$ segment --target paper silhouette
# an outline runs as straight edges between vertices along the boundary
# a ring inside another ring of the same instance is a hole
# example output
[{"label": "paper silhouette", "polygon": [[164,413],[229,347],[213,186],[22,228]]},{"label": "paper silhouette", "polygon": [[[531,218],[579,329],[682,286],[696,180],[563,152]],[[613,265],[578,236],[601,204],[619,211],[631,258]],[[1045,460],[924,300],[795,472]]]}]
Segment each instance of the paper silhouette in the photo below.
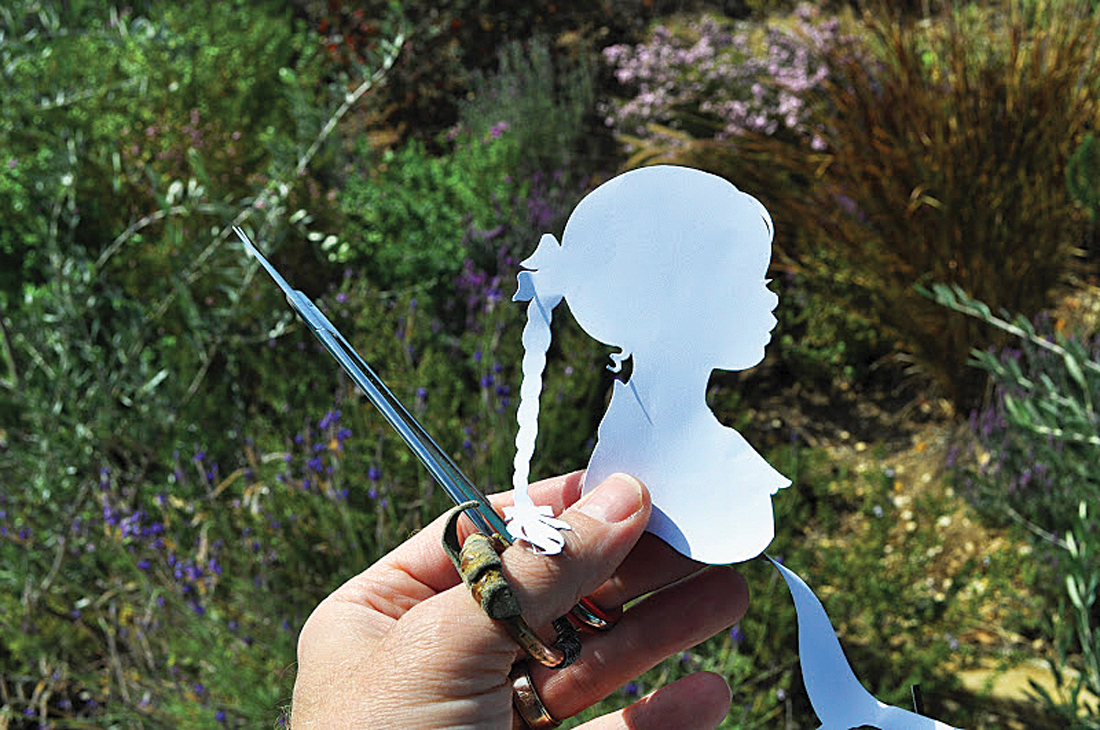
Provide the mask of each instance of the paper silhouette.
[{"label": "paper silhouette", "polygon": [[[549,508],[536,506],[527,493],[530,459],[535,448],[542,374],[550,341],[553,309],[563,302],[591,338],[620,349],[610,357],[617,372],[628,358],[632,366],[629,377],[615,384],[584,479],[585,493],[616,471],[641,478],[650,491],[654,509],[647,529],[690,558],[713,564],[741,562],[763,553],[775,533],[771,496],[791,483],[767,463],[736,431],[721,424],[705,403],[707,382],[714,369],[739,370],[759,364],[776,321],[772,313],[779,300],[766,286],[773,231],[770,215],[758,201],[717,176],[683,167],[657,166],[635,170],[611,179],[582,199],[567,221],[561,244],[551,235],[544,235],[533,255],[523,261],[515,300],[528,302],[514,475],[515,507],[505,510],[510,534],[539,552],[553,554],[562,550],[564,522],[554,519]],[[825,729],[836,730],[868,725],[885,730],[948,729],[943,723],[877,701],[855,678],[820,602],[795,573],[773,561],[790,588],[797,609],[802,670],[811,702]]]},{"label": "paper silhouette", "polygon": [[[771,495],[790,484],[735,431],[721,424],[705,403],[706,386],[713,369],[742,370],[760,363],[776,321],[772,313],[778,302],[766,279],[773,230],[769,214],[759,202],[720,177],[689,168],[654,165],[614,177],[587,195],[570,215],[560,246],[552,235],[544,235],[533,255],[524,261],[516,300],[529,301],[514,480],[517,508],[510,531],[515,536],[545,533],[546,521],[526,496],[529,461],[537,431],[538,399],[553,307],[563,300],[580,326],[593,338],[620,349],[612,358],[615,370],[629,357],[633,367],[628,381],[616,383],[584,481],[586,493],[615,471],[633,474],[647,485],[655,508],[648,529],[687,556],[708,563],[740,562],[760,554],[770,542],[774,532]],[[553,544],[533,543],[540,550],[553,552]]]},{"label": "paper silhouette", "polygon": [[769,557],[769,559],[786,581],[797,608],[800,662],[805,686],[814,710],[822,724],[822,730],[845,730],[866,725],[883,730],[954,730],[951,726],[900,708],[882,703],[867,691],[857,679],[846,658],[823,606],[812,591],[798,575]]}]

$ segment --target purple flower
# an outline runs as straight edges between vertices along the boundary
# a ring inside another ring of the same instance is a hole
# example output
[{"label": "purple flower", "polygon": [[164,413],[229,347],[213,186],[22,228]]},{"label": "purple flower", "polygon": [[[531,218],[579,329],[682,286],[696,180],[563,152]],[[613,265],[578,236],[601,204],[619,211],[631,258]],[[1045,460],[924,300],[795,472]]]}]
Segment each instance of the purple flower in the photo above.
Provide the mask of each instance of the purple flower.
[{"label": "purple flower", "polygon": [[729,633],[730,639],[733,643],[738,644],[744,641],[746,637],[741,628],[739,622],[731,628]]}]

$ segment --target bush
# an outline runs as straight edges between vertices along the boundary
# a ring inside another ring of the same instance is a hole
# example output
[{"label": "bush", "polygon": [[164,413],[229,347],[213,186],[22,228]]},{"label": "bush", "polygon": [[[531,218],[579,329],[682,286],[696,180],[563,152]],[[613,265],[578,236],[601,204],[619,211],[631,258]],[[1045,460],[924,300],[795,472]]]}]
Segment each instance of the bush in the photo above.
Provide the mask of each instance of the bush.
[{"label": "bush", "polygon": [[723,141],[689,140],[677,150],[653,149],[638,160],[671,159],[711,169],[759,195],[786,236],[776,236],[782,264],[828,284],[831,299],[871,322],[879,339],[893,339],[960,407],[969,407],[981,393],[979,374],[966,368],[965,352],[997,338],[973,322],[937,306],[914,292],[914,283],[954,282],[992,306],[1031,313],[1041,310],[1072,267],[1084,224],[1067,195],[1065,180],[1067,160],[1100,111],[1096,82],[1100,75],[1100,18],[1075,1],[1029,10],[1026,3],[1012,2],[1005,7],[952,9],[920,22],[887,12],[865,15],[858,35],[836,37],[834,43],[817,47],[823,69],[820,84],[804,89],[801,126],[819,136],[820,153],[809,143],[755,134]]},{"label": "bush", "polygon": [[[476,232],[496,229],[503,209],[524,198],[523,186],[512,178],[519,152],[515,139],[502,124],[483,140],[466,136],[457,142],[449,156],[430,156],[422,142],[412,140],[398,150],[383,153],[376,171],[349,178],[340,204],[347,218],[341,243],[334,242],[326,249],[330,260],[341,264],[361,264],[381,288],[400,287],[455,279],[469,256],[484,257],[484,250],[470,251]],[[368,151],[360,144],[360,153],[369,159]]]},{"label": "bush", "polygon": [[[10,208],[13,237],[0,235],[0,252],[7,264],[0,335],[0,483],[0,606],[1,724],[15,717],[81,723],[94,716],[109,722],[207,725],[217,716],[208,696],[187,681],[205,660],[216,663],[210,642],[225,650],[218,671],[240,682],[233,665],[239,647],[222,627],[187,623],[199,614],[187,602],[217,588],[218,578],[192,582],[189,591],[147,577],[171,553],[189,569],[205,569],[217,548],[202,542],[205,531],[244,529],[257,516],[218,512],[218,495],[174,481],[171,452],[200,432],[213,443],[236,439],[247,422],[284,421],[279,398],[289,392],[309,395],[312,383],[275,377],[286,362],[256,346],[257,317],[273,310],[262,298],[244,296],[255,270],[237,246],[226,247],[229,220],[302,229],[312,220],[305,210],[286,209],[298,199],[319,203],[320,189],[305,172],[324,140],[316,104],[322,84],[308,34],[268,8],[231,3],[203,10],[159,3],[126,14],[84,4],[17,3],[0,11],[4,81],[13,93],[3,95],[0,135],[6,150],[0,204]],[[232,702],[243,714],[230,721],[254,725],[259,712],[269,713],[280,690],[255,678],[274,671],[243,659],[239,670],[250,678]],[[285,630],[264,637],[282,661],[294,638]],[[132,100],[144,83],[150,87],[137,107]],[[259,616],[266,630],[281,624]],[[166,598],[163,618],[156,599]],[[238,557],[218,555],[222,565]]]},{"label": "bush", "polygon": [[515,138],[519,153],[517,161],[522,172],[573,170],[578,138],[585,138],[585,122],[593,103],[593,75],[586,48],[577,49],[576,58],[555,60],[546,38],[536,35],[525,44],[514,41],[504,44],[499,53],[498,68],[489,76],[479,71],[472,72],[468,96],[459,102],[459,128],[482,140],[504,126]]},{"label": "bush", "polygon": [[[557,70],[543,39],[535,38],[525,45],[515,42],[504,45],[494,74],[472,73],[473,96],[460,103],[461,121],[436,141],[434,152],[416,138],[396,149],[372,155],[364,142],[357,146],[364,168],[349,177],[340,205],[347,218],[341,242],[333,241],[325,247],[331,262],[364,264],[371,278],[384,288],[418,285],[429,281],[453,281],[469,258],[478,268],[495,265],[501,241],[511,240],[510,253],[522,254],[525,243],[506,227],[531,218],[521,210],[527,204],[532,174],[541,179],[544,171],[559,184],[565,181],[564,167],[573,157],[578,137],[583,136],[582,121],[592,102],[592,77],[582,57],[574,71]],[[546,205],[533,196],[530,205]]]},{"label": "bush", "polygon": [[[305,115],[316,117],[320,68],[309,34],[270,6],[223,2],[203,13],[205,22],[196,23],[192,9],[159,3],[148,15],[82,11],[51,3],[18,2],[4,12],[3,74],[7,92],[0,101],[0,143],[5,149],[5,170],[0,201],[10,236],[0,237],[0,248],[16,266],[5,271],[33,284],[43,282],[42,260],[34,252],[45,236],[42,226],[57,195],[58,179],[72,185],[80,220],[73,242],[97,253],[131,224],[161,208],[173,182],[194,180],[205,188],[204,202],[238,199],[254,191],[255,180],[249,178],[287,150],[263,143],[269,129],[284,129],[296,122],[304,126],[297,139],[313,139],[320,118],[308,124]],[[170,252],[138,246],[126,251],[128,257],[172,258]],[[17,305],[18,293],[6,289],[8,299]],[[188,231],[189,235],[205,229],[204,224]],[[185,246],[178,253],[197,255]]]},{"label": "bush", "polygon": [[807,197],[780,203],[776,217],[799,221],[801,241],[822,246],[840,261],[850,281],[849,295],[865,298],[869,316],[892,333],[958,404],[973,403],[980,392],[966,369],[965,351],[995,340],[973,322],[936,306],[913,291],[914,283],[954,282],[991,306],[1034,314],[1050,303],[1050,295],[1070,270],[1081,229],[1062,182],[1069,153],[1098,114],[1096,79],[1100,77],[1100,17],[1083,13],[1076,3],[1062,3],[1037,24],[1022,11],[1010,7],[1001,14],[959,18],[949,13],[927,27],[902,21],[867,18],[868,39],[836,47],[827,57],[829,73],[818,118],[829,153],[805,157],[792,171],[813,174]]},{"label": "bush", "polygon": [[397,11],[403,16],[407,31],[406,52],[399,57],[387,84],[380,104],[389,123],[422,140],[430,140],[458,122],[460,101],[467,97],[475,73],[489,74],[503,47],[510,42],[525,43],[537,34],[555,45],[554,55],[569,55],[572,38],[598,33],[612,41],[627,39],[642,31],[648,19],[677,8],[679,2],[644,0],[593,3],[580,0],[542,0],[520,3],[449,0],[432,4],[398,3],[387,0],[347,2],[343,0],[310,0],[298,4],[327,38],[326,48],[333,58],[356,66],[377,41],[378,28]]},{"label": "bush", "polygon": [[1088,134],[1071,157],[1066,167],[1067,184],[1071,195],[1075,201],[1087,210],[1095,222],[1100,222],[1100,138],[1092,134]]},{"label": "bush", "polygon": [[821,143],[814,128],[808,124],[807,91],[820,87],[828,71],[820,57],[825,48],[835,43],[840,26],[836,19],[820,20],[817,11],[805,4],[800,5],[789,28],[773,19],[755,32],[751,25],[705,15],[684,23],[656,26],[645,43],[634,45],[620,44],[604,47],[603,54],[619,83],[633,94],[629,99],[605,103],[606,124],[616,130],[627,145],[651,155],[653,144],[677,146],[691,139],[727,139],[748,133],[788,136],[806,140],[817,150]]},{"label": "bush", "polygon": [[[1093,727],[1100,726],[1100,707],[1088,706],[1080,692],[1086,688],[1095,696],[1100,695],[1100,624],[1094,607],[1100,580],[1100,566],[1095,557],[1100,549],[1100,525],[1093,507],[1100,502],[1100,477],[1095,469],[1100,449],[1100,417],[1095,410],[1100,394],[1100,341],[1055,334],[1042,334],[1026,317],[1018,316],[1012,321],[993,315],[989,308],[956,288],[936,287],[935,301],[1014,336],[1018,347],[1001,350],[973,350],[974,363],[991,375],[994,386],[990,405],[971,415],[971,447],[955,465],[963,493],[988,516],[1025,528],[1046,568],[1033,590],[1051,601],[1049,633],[1055,652],[1050,666],[1064,697],[1042,694],[1048,705],[1070,722],[1079,722],[1079,713],[1086,712]],[[1069,667],[1079,670],[1076,681],[1067,674]]]}]

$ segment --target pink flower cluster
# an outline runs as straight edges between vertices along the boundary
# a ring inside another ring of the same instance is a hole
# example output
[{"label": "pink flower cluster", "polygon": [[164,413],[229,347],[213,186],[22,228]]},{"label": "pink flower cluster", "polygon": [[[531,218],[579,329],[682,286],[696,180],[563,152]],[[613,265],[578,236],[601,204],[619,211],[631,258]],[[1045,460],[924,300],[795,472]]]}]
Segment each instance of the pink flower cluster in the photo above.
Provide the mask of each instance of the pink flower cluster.
[{"label": "pink flower cluster", "polygon": [[785,132],[807,139],[816,150],[825,144],[806,121],[813,95],[827,78],[827,69],[821,59],[823,51],[839,40],[839,23],[834,19],[822,19],[817,9],[805,4],[796,11],[791,30],[768,24],[761,40],[753,41],[747,26],[706,16],[675,32],[666,26],[655,27],[648,42],[636,45],[615,45],[604,48],[603,55],[619,82],[634,95],[606,104],[603,109],[606,124],[625,134],[644,139],[664,138],[673,142],[678,135],[668,129],[694,137],[723,139],[748,132],[769,135]]}]

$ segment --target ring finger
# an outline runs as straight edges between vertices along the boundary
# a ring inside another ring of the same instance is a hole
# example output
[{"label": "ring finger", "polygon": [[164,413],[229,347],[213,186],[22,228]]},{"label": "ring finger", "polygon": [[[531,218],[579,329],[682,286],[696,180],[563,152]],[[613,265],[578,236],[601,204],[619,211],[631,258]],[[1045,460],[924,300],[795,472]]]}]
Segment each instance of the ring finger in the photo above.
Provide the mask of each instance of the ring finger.
[{"label": "ring finger", "polygon": [[530,667],[532,682],[548,711],[556,718],[569,717],[593,704],[666,658],[688,649],[736,622],[744,615],[748,605],[748,590],[743,578],[731,567],[715,566],[700,571],[681,582],[648,596],[630,608],[616,626],[606,633],[586,637],[581,659],[567,669],[556,671],[537,666]]}]

